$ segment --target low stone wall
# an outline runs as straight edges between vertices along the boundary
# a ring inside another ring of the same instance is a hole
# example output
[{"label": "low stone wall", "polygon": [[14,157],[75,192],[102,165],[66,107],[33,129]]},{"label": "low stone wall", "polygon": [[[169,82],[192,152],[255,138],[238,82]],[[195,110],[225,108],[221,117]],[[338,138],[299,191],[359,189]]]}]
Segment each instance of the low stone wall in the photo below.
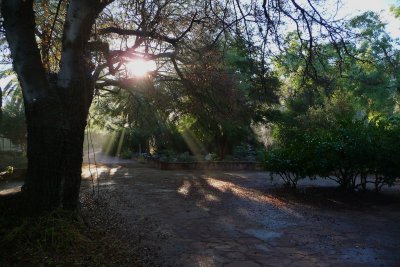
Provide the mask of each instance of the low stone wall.
[{"label": "low stone wall", "polygon": [[145,160],[146,160],[146,164],[147,164],[151,167],[159,169],[161,169],[161,161],[158,159],[157,159],[146,157]]},{"label": "low stone wall", "polygon": [[196,162],[164,162],[157,159],[147,158],[146,161],[149,166],[163,170],[236,170],[240,170],[253,171],[262,170],[261,164],[257,162],[238,162],[234,161],[230,162],[226,162],[220,161],[216,162],[212,161]]}]

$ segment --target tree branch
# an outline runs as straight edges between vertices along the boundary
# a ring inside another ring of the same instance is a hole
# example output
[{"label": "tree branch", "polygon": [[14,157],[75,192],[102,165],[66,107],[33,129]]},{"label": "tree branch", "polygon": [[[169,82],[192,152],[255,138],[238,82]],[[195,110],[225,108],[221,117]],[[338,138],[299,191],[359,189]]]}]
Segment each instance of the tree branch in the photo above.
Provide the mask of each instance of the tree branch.
[{"label": "tree branch", "polygon": [[[49,96],[50,92],[50,87],[46,77],[45,71],[43,67],[40,54],[35,37],[35,21],[33,9],[33,0],[4,0],[1,7],[1,11],[4,19],[4,27],[11,54],[14,69],[18,76],[19,81],[21,85],[25,102],[28,106],[33,103],[45,98]],[[31,69],[33,65],[35,68]]]},{"label": "tree branch", "polygon": [[178,37],[171,37],[164,35],[158,33],[153,30],[154,31],[148,31],[136,29],[137,30],[129,29],[124,29],[116,27],[106,27],[108,28],[99,29],[98,33],[103,35],[106,34],[114,33],[120,35],[131,35],[141,37],[147,37],[156,39],[165,42],[169,43],[174,46],[176,46],[179,41],[189,32],[190,32],[194,24],[195,23],[200,21],[196,20],[197,12],[196,12],[193,17],[187,29],[182,32]]},{"label": "tree branch", "polygon": [[[111,0],[70,0],[67,13],[66,21],[63,34],[62,55],[60,65],[60,70],[58,76],[58,86],[61,88],[71,88],[87,80],[87,72],[88,72],[85,54],[91,30],[96,18],[106,5],[112,2]],[[89,92],[88,96],[92,94]]]}]

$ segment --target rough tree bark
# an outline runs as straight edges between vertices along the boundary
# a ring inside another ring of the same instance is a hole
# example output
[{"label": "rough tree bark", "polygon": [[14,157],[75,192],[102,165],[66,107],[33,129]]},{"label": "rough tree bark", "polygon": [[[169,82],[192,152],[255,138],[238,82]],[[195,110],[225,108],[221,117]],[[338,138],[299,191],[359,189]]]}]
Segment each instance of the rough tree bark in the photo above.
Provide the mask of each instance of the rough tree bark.
[{"label": "rough tree bark", "polygon": [[11,54],[14,69],[17,74],[23,92],[28,136],[28,146],[27,150],[28,164],[27,177],[23,188],[27,198],[31,211],[38,212],[54,209],[61,206],[67,209],[74,209],[78,206],[84,134],[88,112],[92,100],[94,88],[89,66],[89,60],[86,53],[86,47],[94,21],[102,10],[111,1],[91,0],[70,0],[64,26],[62,54],[59,73],[55,75],[46,73],[35,38],[35,21],[33,7],[33,0],[3,0],[1,10],[4,20],[4,27]]}]

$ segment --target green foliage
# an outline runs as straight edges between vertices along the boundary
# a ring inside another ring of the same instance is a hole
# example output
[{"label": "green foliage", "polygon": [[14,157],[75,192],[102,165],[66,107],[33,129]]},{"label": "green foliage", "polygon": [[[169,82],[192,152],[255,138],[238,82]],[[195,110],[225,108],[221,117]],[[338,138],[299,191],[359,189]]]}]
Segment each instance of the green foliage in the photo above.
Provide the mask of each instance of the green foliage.
[{"label": "green foliage", "polygon": [[400,167],[399,169],[400,156],[398,152],[400,147],[400,118],[398,115],[386,118],[375,118],[373,122],[375,138],[372,148],[370,162],[371,166],[371,171],[375,179],[374,183],[376,190],[380,190],[383,185],[387,184],[392,185],[400,175]]},{"label": "green foliage", "polygon": [[180,154],[177,156],[177,161],[180,162],[191,162],[193,161],[193,157],[190,156],[189,152],[185,152]]},{"label": "green foliage", "polygon": [[16,169],[26,169],[27,165],[27,159],[25,155],[23,153],[19,152],[13,152],[8,151],[4,152],[0,152],[0,171],[1,171],[9,166],[11,166]]},{"label": "green foliage", "polygon": [[170,149],[165,149],[158,152],[159,157],[160,155],[160,159],[161,161],[170,162],[176,162],[177,160],[177,154],[174,150]]},{"label": "green foliage", "polygon": [[346,49],[329,44],[316,44],[311,57],[305,45],[298,41],[294,33],[287,34],[286,51],[275,58],[274,63],[279,74],[284,79],[280,94],[283,104],[279,109],[267,113],[269,119],[274,122],[274,135],[276,143],[272,150],[266,155],[265,164],[268,169],[282,176],[286,184],[295,187],[298,180],[308,177],[313,178],[317,176],[334,179],[343,189],[354,190],[358,188],[366,189],[371,182],[377,192],[384,185],[391,185],[400,174],[397,167],[399,159],[395,151],[400,149],[398,138],[399,123],[397,119],[399,107],[400,78],[399,74],[400,52],[394,41],[385,31],[385,25],[375,13],[367,12],[350,20],[346,26],[349,31],[356,33],[353,39],[346,40]]},{"label": "green foliage", "polygon": [[11,166],[7,166],[4,171],[6,174],[12,174],[14,170],[15,169]]},{"label": "green foliage", "polygon": [[353,95],[355,104],[363,107],[368,113],[389,115],[394,113],[398,107],[398,96],[400,85],[399,67],[400,63],[400,52],[395,42],[385,30],[385,25],[380,19],[378,15],[372,12],[367,12],[350,20],[346,26],[349,31],[356,33],[356,37],[346,40],[346,48],[338,47],[328,43],[316,44],[311,55],[309,50],[305,49],[305,45],[298,41],[294,32],[287,35],[287,50],[274,59],[274,64],[284,83],[280,93],[286,107],[297,114],[307,112],[309,107],[324,105],[325,101],[339,92],[344,92]]},{"label": "green foliage", "polygon": [[128,150],[123,150],[120,154],[119,156],[123,159],[131,159],[132,157],[132,152]]},{"label": "green foliage", "polygon": [[398,1],[397,5],[392,5],[391,8],[392,13],[394,14],[396,18],[400,18],[400,3],[398,0],[397,3]]},{"label": "green foliage", "polygon": [[291,150],[287,148],[276,148],[266,154],[264,165],[265,168],[271,172],[271,178],[273,174],[277,174],[281,177],[283,181],[285,186],[291,187],[295,188],[299,180],[305,178],[307,174],[306,171],[307,162],[306,157],[300,157],[300,155],[297,151]]},{"label": "green foliage", "polygon": [[214,153],[210,153],[206,155],[205,155],[204,159],[206,160],[204,161],[221,161],[221,158],[217,155],[219,154]]},{"label": "green foliage", "polygon": [[272,172],[280,175],[286,184],[295,187],[298,180],[308,177],[313,178],[318,176],[333,179],[345,190],[354,190],[360,187],[367,190],[367,184],[372,183],[376,191],[380,190],[383,185],[392,185],[395,180],[400,177],[400,170],[397,165],[400,159],[397,152],[400,148],[400,143],[398,139],[400,128],[398,117],[380,117],[369,120],[352,106],[351,100],[347,95],[348,100],[344,97],[339,97],[324,107],[312,108],[305,114],[297,117],[289,123],[282,122],[275,130],[275,136],[278,141],[277,146],[265,156],[265,167]]},{"label": "green foliage", "polygon": [[4,169],[0,167],[0,181],[6,180],[6,179],[8,180],[11,174],[12,175],[14,172],[14,167],[12,166],[6,166]]},{"label": "green foliage", "polygon": [[94,120],[99,127],[107,129],[112,135],[111,139],[103,150],[114,156],[118,150],[138,151],[141,146],[141,152],[150,152],[151,148],[158,152],[167,149],[173,149],[177,154],[189,151],[195,155],[204,155],[210,152],[218,154],[219,158],[223,159],[226,154],[231,154],[234,148],[243,142],[256,143],[254,134],[249,125],[258,118],[260,107],[267,103],[276,102],[275,92],[280,82],[261,59],[256,54],[257,50],[239,37],[226,37],[225,44],[221,41],[207,49],[201,55],[197,53],[188,51],[185,56],[191,64],[179,66],[185,79],[184,83],[174,81],[163,83],[148,80],[135,84],[135,90],[129,93],[112,87],[112,93],[105,93],[102,98],[95,99],[95,105],[92,109]]}]

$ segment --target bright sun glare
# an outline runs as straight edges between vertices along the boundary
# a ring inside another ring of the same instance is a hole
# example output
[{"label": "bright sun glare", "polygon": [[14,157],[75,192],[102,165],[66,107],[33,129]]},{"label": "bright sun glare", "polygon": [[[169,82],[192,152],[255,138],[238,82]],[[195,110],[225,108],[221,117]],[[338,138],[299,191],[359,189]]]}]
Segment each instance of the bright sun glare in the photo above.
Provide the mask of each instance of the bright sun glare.
[{"label": "bright sun glare", "polygon": [[126,64],[126,65],[128,72],[129,75],[132,76],[142,77],[149,73],[150,72],[156,70],[156,64],[154,61],[141,59],[135,59],[130,61]]}]

